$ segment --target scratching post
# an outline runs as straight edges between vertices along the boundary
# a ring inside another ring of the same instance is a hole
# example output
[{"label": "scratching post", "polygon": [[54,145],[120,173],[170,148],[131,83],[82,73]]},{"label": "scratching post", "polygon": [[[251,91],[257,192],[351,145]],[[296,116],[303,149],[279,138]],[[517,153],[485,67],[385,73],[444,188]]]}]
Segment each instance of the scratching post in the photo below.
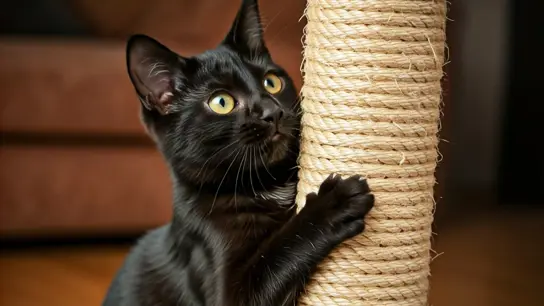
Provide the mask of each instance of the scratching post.
[{"label": "scratching post", "polygon": [[338,173],[344,177],[355,174],[365,175],[376,198],[376,205],[367,218],[366,229],[362,235],[344,243],[330,255],[318,270],[300,301],[302,305],[364,305],[419,306],[427,304],[431,229],[434,206],[433,196],[434,174],[438,155],[437,150],[441,95],[442,68],[444,60],[446,7],[445,0],[308,0],[305,13],[308,23],[305,29],[305,40],[302,97],[302,136],[297,204],[303,207],[306,194],[317,190],[321,182],[331,173]]}]

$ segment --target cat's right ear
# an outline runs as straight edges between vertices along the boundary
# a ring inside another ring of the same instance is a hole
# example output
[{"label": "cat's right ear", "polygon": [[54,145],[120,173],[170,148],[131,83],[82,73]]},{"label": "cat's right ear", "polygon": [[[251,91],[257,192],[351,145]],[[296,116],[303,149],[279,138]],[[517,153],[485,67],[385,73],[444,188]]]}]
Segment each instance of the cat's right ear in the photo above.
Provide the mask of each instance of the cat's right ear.
[{"label": "cat's right ear", "polygon": [[176,81],[182,74],[181,70],[183,65],[184,59],[157,41],[145,35],[134,35],[128,40],[126,51],[127,67],[130,78],[136,90],[143,105],[149,110],[156,110],[162,114],[167,114],[171,111],[174,98]]}]

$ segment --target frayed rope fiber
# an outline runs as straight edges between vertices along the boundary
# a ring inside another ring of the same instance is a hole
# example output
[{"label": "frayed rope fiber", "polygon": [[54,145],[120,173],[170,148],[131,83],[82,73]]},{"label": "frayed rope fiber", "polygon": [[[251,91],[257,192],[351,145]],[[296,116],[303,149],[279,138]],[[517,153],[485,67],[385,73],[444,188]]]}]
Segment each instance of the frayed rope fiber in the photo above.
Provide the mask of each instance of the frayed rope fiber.
[{"label": "frayed rope fiber", "polygon": [[308,22],[305,28],[302,100],[302,135],[297,203],[301,208],[305,203],[306,194],[316,191],[323,180],[332,172],[346,177],[355,174],[365,175],[376,198],[376,205],[367,217],[366,229],[363,234],[342,244],[321,264],[300,301],[301,305],[426,306],[429,287],[431,236],[434,207],[433,191],[438,153],[437,149],[441,99],[441,80],[443,73],[445,42],[446,0],[308,0],[305,14]]}]

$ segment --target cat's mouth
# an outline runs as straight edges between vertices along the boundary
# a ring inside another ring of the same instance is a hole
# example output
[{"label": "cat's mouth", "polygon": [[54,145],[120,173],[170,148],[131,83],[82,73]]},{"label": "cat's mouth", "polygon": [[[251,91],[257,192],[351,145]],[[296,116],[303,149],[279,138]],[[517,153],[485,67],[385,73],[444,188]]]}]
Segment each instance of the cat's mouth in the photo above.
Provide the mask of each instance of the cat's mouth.
[{"label": "cat's mouth", "polygon": [[241,132],[243,133],[243,142],[250,145],[259,144],[264,144],[277,143],[287,138],[289,132],[280,126],[254,126],[250,127],[243,127]]},{"label": "cat's mouth", "polygon": [[276,142],[280,140],[284,136],[278,131],[277,131],[272,135],[271,140],[272,142]]},{"label": "cat's mouth", "polygon": [[289,132],[287,129],[283,129],[281,127],[270,130],[268,135],[264,140],[265,143],[270,143],[268,144],[276,145],[282,142],[282,141],[286,141],[289,137]]}]

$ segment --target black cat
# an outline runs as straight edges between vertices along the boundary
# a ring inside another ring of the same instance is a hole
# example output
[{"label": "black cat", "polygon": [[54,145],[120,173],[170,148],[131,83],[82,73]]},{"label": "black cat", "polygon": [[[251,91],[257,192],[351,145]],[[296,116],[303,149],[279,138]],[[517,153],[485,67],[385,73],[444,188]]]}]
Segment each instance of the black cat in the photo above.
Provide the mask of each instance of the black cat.
[{"label": "black cat", "polygon": [[181,57],[151,38],[141,35],[131,36],[127,46],[128,72],[142,104],[142,119],[149,133],[156,142],[170,167],[174,190],[173,217],[170,223],[145,235],[132,250],[112,284],[103,304],[107,306],[261,306],[294,305],[316,266],[341,242],[362,232],[364,227],[363,219],[375,202],[365,180],[357,175],[346,179],[331,175],[323,182],[318,193],[308,194],[306,206],[297,215],[294,200],[296,191],[299,124],[300,120],[298,98],[292,81],[283,69],[274,63],[263,41],[257,0],[244,0],[230,31],[223,42],[215,49],[190,58]]}]

